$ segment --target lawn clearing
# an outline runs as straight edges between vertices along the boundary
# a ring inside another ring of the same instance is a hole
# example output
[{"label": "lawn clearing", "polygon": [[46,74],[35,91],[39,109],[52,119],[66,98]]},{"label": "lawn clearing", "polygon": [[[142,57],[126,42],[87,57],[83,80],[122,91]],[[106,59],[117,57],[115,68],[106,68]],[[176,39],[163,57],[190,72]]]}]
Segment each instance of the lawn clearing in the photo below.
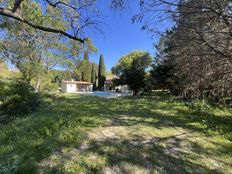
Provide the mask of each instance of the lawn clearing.
[{"label": "lawn clearing", "polygon": [[108,174],[121,174],[190,173],[232,173],[232,110],[225,108],[204,107],[200,108],[193,105],[178,101],[167,95],[157,94],[151,97],[135,97],[108,99],[86,96],[69,95],[52,97],[46,98],[43,108],[38,112],[28,117],[19,119],[7,125],[1,125],[0,140],[0,173],[74,173],[93,174],[97,173]]}]

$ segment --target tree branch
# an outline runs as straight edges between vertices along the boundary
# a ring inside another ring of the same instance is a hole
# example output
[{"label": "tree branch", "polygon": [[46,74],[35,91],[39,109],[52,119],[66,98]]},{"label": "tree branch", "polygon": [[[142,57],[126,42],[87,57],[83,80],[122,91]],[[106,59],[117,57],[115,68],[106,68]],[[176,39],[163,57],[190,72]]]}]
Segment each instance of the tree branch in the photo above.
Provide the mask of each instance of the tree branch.
[{"label": "tree branch", "polygon": [[[13,12],[13,10],[2,8],[0,8],[0,15],[8,17],[14,19],[18,21],[26,24],[36,29],[52,33],[55,33],[60,34],[69,38],[80,42],[80,43],[84,43],[85,41],[85,39],[82,39],[78,37],[72,35],[62,30],[51,28],[35,24],[34,24],[31,22],[23,18],[19,13],[15,12]],[[24,0],[20,0],[18,1],[22,1]]]},{"label": "tree branch", "polygon": [[20,6],[23,0],[16,0],[14,4],[14,6],[12,10],[13,14],[14,13],[18,11],[19,8],[20,10]]}]

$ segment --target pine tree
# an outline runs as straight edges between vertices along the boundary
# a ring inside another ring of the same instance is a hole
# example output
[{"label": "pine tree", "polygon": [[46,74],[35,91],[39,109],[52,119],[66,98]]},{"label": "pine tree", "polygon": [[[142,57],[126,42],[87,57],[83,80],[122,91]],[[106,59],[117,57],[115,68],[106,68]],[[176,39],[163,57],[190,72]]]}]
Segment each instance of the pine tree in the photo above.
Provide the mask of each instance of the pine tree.
[{"label": "pine tree", "polygon": [[83,65],[82,80],[82,81],[86,81],[90,82],[91,80],[91,65],[89,61],[89,59],[88,52],[85,52],[84,54]]},{"label": "pine tree", "polygon": [[102,54],[100,56],[99,64],[98,79],[98,87],[100,91],[104,86],[104,83],[106,79],[106,70],[104,62],[104,58]]}]

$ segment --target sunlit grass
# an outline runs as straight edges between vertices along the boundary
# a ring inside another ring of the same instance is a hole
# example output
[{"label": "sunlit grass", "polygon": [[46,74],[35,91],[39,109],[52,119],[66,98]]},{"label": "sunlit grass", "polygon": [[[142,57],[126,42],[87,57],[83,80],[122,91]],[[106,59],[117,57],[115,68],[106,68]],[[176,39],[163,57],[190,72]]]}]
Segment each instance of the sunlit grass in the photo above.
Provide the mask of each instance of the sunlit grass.
[{"label": "sunlit grass", "polygon": [[37,112],[28,117],[20,118],[6,125],[1,125],[0,136],[0,173],[113,173],[124,173],[128,174],[143,173],[230,173],[232,169],[232,110],[228,108],[218,108],[201,102],[189,103],[178,101],[173,97],[161,94],[155,94],[154,96],[146,97],[134,97],[111,99],[105,99],[94,97],[71,95],[65,95],[45,97],[43,107]]}]

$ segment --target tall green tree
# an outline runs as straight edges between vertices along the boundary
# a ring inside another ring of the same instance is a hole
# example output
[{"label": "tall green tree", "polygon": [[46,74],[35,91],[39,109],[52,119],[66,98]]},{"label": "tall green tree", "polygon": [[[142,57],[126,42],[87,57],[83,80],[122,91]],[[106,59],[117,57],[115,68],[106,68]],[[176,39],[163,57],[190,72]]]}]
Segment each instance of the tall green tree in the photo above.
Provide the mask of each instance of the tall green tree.
[{"label": "tall green tree", "polygon": [[4,39],[0,41],[1,49],[0,47],[1,52],[4,56],[5,59],[15,65],[22,75],[22,78],[34,87],[36,91],[38,91],[43,81],[46,80],[48,73],[54,66],[63,64],[64,58],[58,55],[60,52],[59,44],[57,35],[53,35],[39,31],[34,30],[25,25],[22,25],[17,27],[13,27],[8,24],[16,25],[12,22],[9,21],[1,23],[4,27],[4,32],[7,31]]},{"label": "tall green tree", "polygon": [[91,83],[93,83],[93,90],[96,90],[96,81],[97,75],[96,77],[96,72],[94,64],[92,64],[91,78]]},{"label": "tall green tree", "polygon": [[[153,73],[155,80],[160,82],[165,85],[166,89],[169,85],[170,91],[183,97],[192,98],[205,98],[212,99],[216,101],[223,100],[227,96],[231,96],[232,92],[231,88],[232,84],[232,31],[232,25],[231,0],[178,0],[144,0],[142,2],[139,14],[133,17],[133,22],[143,22],[143,29],[150,31],[154,34],[163,32],[167,29],[171,27],[170,24],[173,24],[172,33],[164,34],[165,40],[164,46],[172,45],[172,49],[166,50],[159,56],[163,60],[154,66],[154,73]],[[159,25],[163,25],[162,29],[156,27]],[[161,37],[161,43],[163,38]]]},{"label": "tall green tree", "polygon": [[91,82],[91,69],[92,67],[89,61],[89,59],[88,52],[84,52],[83,67],[82,76],[82,80],[84,81]]},{"label": "tall green tree", "polygon": [[99,63],[98,78],[98,86],[99,90],[102,90],[104,87],[104,83],[106,79],[106,69],[104,61],[104,58],[102,54],[101,53]]},{"label": "tall green tree", "polygon": [[150,53],[138,51],[133,51],[120,59],[116,66],[112,68],[112,73],[116,75],[120,78],[119,79],[117,83],[121,85],[128,85],[134,93],[134,95],[137,95],[139,91],[143,88],[145,88],[145,79],[147,72],[146,72],[148,67],[151,65],[152,59],[149,54]]}]

